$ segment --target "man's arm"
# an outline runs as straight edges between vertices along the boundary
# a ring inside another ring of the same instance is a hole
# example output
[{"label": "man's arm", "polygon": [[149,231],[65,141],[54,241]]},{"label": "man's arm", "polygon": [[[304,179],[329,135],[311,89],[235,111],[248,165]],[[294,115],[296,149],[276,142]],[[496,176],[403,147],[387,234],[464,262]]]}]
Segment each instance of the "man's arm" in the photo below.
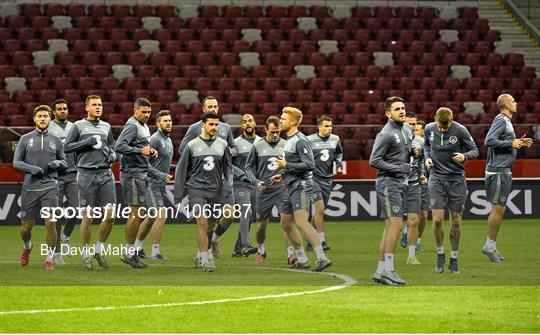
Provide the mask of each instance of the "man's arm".
[{"label": "man's arm", "polygon": [[369,166],[385,171],[396,173],[410,173],[410,165],[405,163],[401,165],[392,164],[384,161],[384,157],[388,150],[392,142],[392,140],[379,132],[376,137],[371,155],[369,161]]},{"label": "man's arm", "polygon": [[231,152],[232,157],[233,156],[237,154],[237,147],[234,141],[232,130],[229,125],[228,129],[227,140],[227,142]]},{"label": "man's arm", "polygon": [[461,138],[464,145],[464,147],[467,151],[463,153],[465,160],[476,159],[479,155],[479,151],[472,137],[468,131],[464,126],[461,133]]},{"label": "man's arm", "polygon": [[13,160],[13,164],[14,168],[18,169],[26,173],[29,173],[33,175],[43,174],[44,171],[38,166],[32,165],[25,162],[24,160],[26,152],[26,139],[19,141],[16,149]]},{"label": "man's arm", "polygon": [[232,163],[231,151],[229,150],[224,150],[224,165],[223,172],[226,185],[232,185],[233,182],[234,166]]},{"label": "man's arm", "polygon": [[184,196],[185,190],[185,186],[186,182],[191,159],[190,150],[188,146],[185,146],[179,159],[178,164],[175,170],[174,191],[174,200],[175,204],[180,204]]},{"label": "man's arm", "polygon": [[136,138],[137,134],[137,128],[134,124],[128,123],[124,127],[116,143],[115,151],[124,155],[137,154],[141,154],[141,149],[131,146],[130,143]]},{"label": "man's arm", "polygon": [[79,140],[80,133],[77,125],[73,125],[70,130],[65,140],[64,145],[64,152],[66,153],[77,152],[87,148],[91,147],[97,143],[97,139],[93,136],[90,137],[84,140],[80,141]]},{"label": "man's arm", "polygon": [[296,149],[300,157],[301,163],[295,163],[287,162],[284,168],[285,170],[289,170],[298,172],[303,171],[310,171],[314,170],[315,166],[314,158],[312,148],[310,143],[306,140],[300,139],[296,144]]},{"label": "man's arm", "polygon": [[112,128],[109,128],[109,131],[107,139],[109,148],[111,148],[111,149],[108,156],[108,163],[111,164],[117,159],[115,158],[117,158],[114,150],[112,150],[114,142],[114,138],[112,130]]},{"label": "man's arm", "polygon": [[246,165],[245,168],[246,174],[250,181],[253,185],[256,185],[262,181],[258,179],[256,175],[257,165],[258,154],[255,146],[252,146],[246,161]]},{"label": "man's arm", "polygon": [[485,139],[485,145],[489,147],[508,148],[512,148],[512,140],[504,140],[500,139],[500,138],[504,131],[506,127],[506,123],[504,119],[498,117],[492,124],[489,130]]},{"label": "man's arm", "polygon": [[343,150],[340,139],[338,139],[338,142],[336,148],[336,157],[335,159],[336,165],[338,168],[342,168],[343,166]]},{"label": "man's arm", "polygon": [[201,131],[201,129],[196,129],[195,124],[192,124],[188,129],[182,140],[178,149],[178,153],[181,155],[184,149],[189,142],[193,139],[200,135]]}]

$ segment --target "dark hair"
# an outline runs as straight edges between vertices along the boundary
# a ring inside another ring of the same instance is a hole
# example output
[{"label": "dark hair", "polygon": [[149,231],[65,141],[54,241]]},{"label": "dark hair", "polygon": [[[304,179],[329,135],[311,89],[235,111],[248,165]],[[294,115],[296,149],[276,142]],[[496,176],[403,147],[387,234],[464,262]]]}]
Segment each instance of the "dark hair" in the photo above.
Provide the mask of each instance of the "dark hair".
[{"label": "dark hair", "polygon": [[215,97],[211,96],[207,96],[202,100],[202,104],[204,107],[204,103],[208,100],[214,100],[218,101],[217,100]]},{"label": "dark hair", "polygon": [[43,111],[47,111],[50,117],[52,116],[52,111],[50,107],[46,105],[40,105],[36,107],[35,107],[33,111],[33,117],[35,117],[37,113]]},{"label": "dark hair", "polygon": [[425,121],[421,120],[417,120],[417,125],[419,125],[423,128],[421,129],[425,129],[426,124]]},{"label": "dark hair", "polygon": [[452,109],[450,109],[446,107],[441,107],[436,111],[435,118],[436,122],[443,128],[448,128],[449,125],[452,119],[453,114],[451,110]]},{"label": "dark hair", "polygon": [[324,115],[320,116],[317,120],[317,125],[320,125],[325,121],[333,122],[332,118],[326,115]]},{"label": "dark hair", "polygon": [[85,101],[85,105],[88,105],[89,101],[95,99],[100,99],[101,101],[101,97],[97,95],[90,95],[88,96],[87,96]]},{"label": "dark hair", "polygon": [[56,109],[56,105],[61,104],[66,104],[67,107],[68,103],[66,100],[62,99],[58,99],[54,101],[51,106],[52,110],[55,110]]},{"label": "dark hair", "polygon": [[280,119],[278,117],[274,116],[269,116],[266,121],[265,125],[266,129],[268,129],[270,124],[272,124],[276,127],[279,128],[279,123]]},{"label": "dark hair", "polygon": [[151,107],[151,103],[148,99],[144,98],[140,97],[142,98],[137,98],[135,102],[134,103],[134,109],[137,109],[141,107]]},{"label": "dark hair", "polygon": [[400,97],[395,96],[391,96],[386,99],[384,103],[384,107],[386,111],[390,111],[391,105],[396,102],[400,102],[404,103],[404,100]]},{"label": "dark hair", "polygon": [[157,113],[156,118],[156,123],[159,123],[161,118],[161,117],[166,116],[170,116],[171,114],[172,113],[168,110],[161,110]]},{"label": "dark hair", "polygon": [[206,113],[204,114],[203,114],[202,118],[202,122],[205,123],[206,123],[208,119],[219,119],[219,116],[217,114],[213,113]]},{"label": "dark hair", "polygon": [[416,118],[416,114],[413,112],[406,112],[406,117],[409,118]]}]

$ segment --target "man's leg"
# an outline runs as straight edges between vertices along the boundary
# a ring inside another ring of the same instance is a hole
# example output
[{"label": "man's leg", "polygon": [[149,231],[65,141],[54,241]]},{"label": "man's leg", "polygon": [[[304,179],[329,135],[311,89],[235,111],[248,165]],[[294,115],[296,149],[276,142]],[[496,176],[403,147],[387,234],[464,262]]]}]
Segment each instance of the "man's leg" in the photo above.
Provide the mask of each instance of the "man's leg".
[{"label": "man's leg", "polygon": [[160,206],[158,216],[155,220],[153,225],[151,229],[152,243],[152,250],[151,257],[154,258],[161,256],[160,247],[160,242],[162,233],[165,226],[166,220],[166,208]]},{"label": "man's leg", "polygon": [[418,229],[419,223],[419,215],[416,213],[408,213],[407,216],[408,233],[407,237],[408,247],[408,258],[407,263],[416,264],[420,264],[416,259],[415,252],[416,254],[416,246],[419,233]]},{"label": "man's leg", "polygon": [[197,242],[200,256],[201,260],[201,268],[206,272],[213,272],[215,268],[212,255],[209,251],[209,247],[207,235],[209,219],[203,215],[196,218],[197,226]]},{"label": "man's leg", "polygon": [[219,245],[219,241],[220,237],[224,234],[231,225],[233,223],[234,217],[233,218],[235,200],[234,199],[233,189],[228,186],[223,189],[220,198],[220,202],[222,205],[222,216],[216,226],[212,235],[210,246],[214,258],[220,258],[221,254]]},{"label": "man's leg", "polygon": [[[70,181],[64,181],[64,194],[67,199],[67,205],[76,209],[79,205],[79,201],[76,181],[75,179]],[[62,235],[64,242],[69,242],[69,239],[73,231],[75,226],[78,222],[78,218],[74,217],[75,218],[67,218],[65,222],[64,230]],[[62,201],[64,196],[60,195],[59,199]]]},{"label": "man's leg", "polygon": [[83,216],[81,222],[80,229],[81,241],[83,248],[82,257],[83,255],[83,268],[86,270],[92,270],[92,266],[90,262],[90,256],[89,246],[91,239],[93,218],[91,213],[91,209],[83,210]]},{"label": "man's leg", "polygon": [[435,241],[437,253],[437,264],[434,270],[438,273],[442,273],[444,271],[445,257],[445,253],[443,244],[444,236],[444,217],[445,209],[432,209],[432,223],[433,233]]},{"label": "man's leg", "polygon": [[24,245],[24,247],[21,255],[20,262],[22,266],[26,266],[29,261],[31,251],[33,247],[31,241],[31,232],[35,223],[35,219],[22,219],[21,222],[20,235]]},{"label": "man's leg", "polygon": [[299,232],[294,223],[294,218],[293,214],[281,212],[280,217],[280,223],[286,237],[291,243],[297,258],[297,262],[293,265],[298,268],[303,268],[305,269],[310,267],[308,259],[304,249],[302,245],[302,240]]},{"label": "man's leg", "polygon": [[46,258],[46,262],[45,267],[49,269],[47,263],[49,263],[52,265],[54,254],[55,249],[57,244],[57,235],[55,223],[49,218],[45,218],[44,221],[45,228],[46,232],[46,243],[48,247],[48,250]]},{"label": "man's leg", "polygon": [[451,228],[450,231],[451,253],[450,264],[450,268],[451,272],[456,273],[460,273],[457,266],[457,262],[459,246],[461,234],[461,229],[462,213],[458,212],[450,211]]},{"label": "man's leg", "polygon": [[385,255],[384,255],[386,236],[387,232],[389,228],[390,224],[388,219],[385,219],[385,224],[379,245],[379,256],[378,260],[377,269],[372,278],[375,282],[381,282],[381,277],[384,272]]}]

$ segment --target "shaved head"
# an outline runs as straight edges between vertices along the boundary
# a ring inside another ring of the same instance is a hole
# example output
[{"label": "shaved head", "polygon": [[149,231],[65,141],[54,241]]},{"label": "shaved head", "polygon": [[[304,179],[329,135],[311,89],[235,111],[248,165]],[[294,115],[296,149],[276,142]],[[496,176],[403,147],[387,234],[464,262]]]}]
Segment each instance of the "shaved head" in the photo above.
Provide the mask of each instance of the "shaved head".
[{"label": "shaved head", "polygon": [[504,113],[510,113],[509,117],[510,116],[516,113],[517,113],[517,104],[513,96],[509,94],[501,94],[497,99],[496,105],[499,110],[500,111]]}]

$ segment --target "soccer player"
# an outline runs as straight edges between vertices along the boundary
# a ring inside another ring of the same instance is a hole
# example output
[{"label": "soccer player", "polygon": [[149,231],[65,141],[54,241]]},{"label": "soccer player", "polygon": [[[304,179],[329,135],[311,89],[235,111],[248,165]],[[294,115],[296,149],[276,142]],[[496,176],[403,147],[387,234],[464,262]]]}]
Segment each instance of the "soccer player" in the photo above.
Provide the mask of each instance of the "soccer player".
[{"label": "soccer player", "polygon": [[500,112],[494,119],[485,139],[485,144],[488,148],[485,181],[486,193],[488,201],[493,205],[488,220],[488,228],[486,242],[482,249],[482,253],[486,255],[492,262],[500,262],[505,259],[499,252],[496,245],[496,240],[506,208],[506,201],[511,190],[512,180],[512,175],[511,170],[515,162],[518,149],[531,147],[532,143],[532,138],[526,138],[524,134],[521,138],[516,138],[512,123],[512,119],[517,112],[517,103],[511,95],[507,94],[503,94],[498,97],[496,104]]},{"label": "soccer player", "polygon": [[[22,136],[18,143],[14,156],[13,167],[25,172],[25,176],[21,196],[21,226],[20,233],[24,246],[20,259],[22,267],[28,264],[32,248],[31,233],[35,220],[43,207],[53,208],[58,206],[58,171],[67,168],[62,141],[58,137],[47,131],[51,120],[51,109],[45,105],[40,105],[33,110],[33,117],[36,128],[31,132]],[[46,241],[48,248],[44,267],[48,270],[54,269],[53,256],[56,245],[57,234],[54,222],[49,217],[43,217],[46,231]]]},{"label": "soccer player", "polygon": [[[280,138],[279,118],[271,115],[266,121],[265,128],[266,136],[252,146],[246,161],[245,167],[246,173],[252,184],[256,186],[256,198],[254,206],[257,222],[257,228],[256,237],[258,245],[254,261],[261,264],[267,255],[264,245],[266,237],[266,226],[274,205],[281,211],[284,186],[283,182],[277,183],[272,182],[271,177],[281,173],[282,169],[278,168],[277,161],[278,157],[283,156],[283,152],[286,141]],[[284,239],[287,246],[288,256],[288,262],[291,266],[298,260],[294,253],[294,249],[284,233]]]},{"label": "soccer player", "polygon": [[252,247],[249,232],[253,214],[254,212],[251,206],[255,206],[255,187],[250,181],[245,171],[246,161],[249,154],[254,144],[261,139],[255,132],[256,125],[254,118],[251,114],[244,114],[242,117],[242,134],[234,140],[237,149],[232,158],[234,169],[233,187],[235,203],[240,206],[241,211],[240,216],[240,221],[238,237],[231,257],[246,257],[257,252],[257,248]]},{"label": "soccer player", "polygon": [[[165,180],[158,178],[154,175],[150,175],[149,188],[153,195],[159,208],[157,218],[153,219],[149,217],[145,218],[139,228],[137,240],[135,242],[135,248],[140,249],[138,252],[139,256],[146,257],[142,248],[144,240],[150,231],[152,235],[152,249],[150,258],[162,262],[168,259],[160,253],[160,245],[161,235],[165,225],[166,219],[166,209],[164,203],[166,197],[166,183],[173,179],[171,175]],[[161,110],[156,116],[156,122],[158,129],[150,138],[149,146],[158,152],[158,159],[150,159],[150,163],[154,168],[163,173],[169,174],[172,167],[171,164],[173,157],[173,145],[170,137],[170,133],[172,129],[172,120],[170,110]]]},{"label": "soccer player", "polygon": [[213,113],[204,113],[202,119],[202,134],[188,142],[184,148],[175,172],[174,194],[175,204],[179,204],[187,192],[191,211],[196,219],[197,227],[198,257],[196,258],[197,266],[208,272],[213,272],[215,268],[213,256],[209,249],[208,237],[207,235],[209,219],[220,215],[224,208],[215,209],[221,204],[222,189],[232,183],[233,169],[229,144],[223,139],[217,136],[220,121],[218,115]]},{"label": "soccer player", "polygon": [[285,185],[285,189],[281,213],[281,225],[295,249],[297,260],[294,264],[295,268],[305,269],[311,267],[302,245],[302,241],[297,227],[303,231],[316,254],[317,260],[313,271],[319,272],[329,267],[332,263],[326,256],[323,250],[322,245],[316,230],[309,222],[309,213],[314,195],[313,190],[313,172],[315,165],[311,144],[305,135],[297,130],[302,120],[302,113],[299,109],[291,107],[284,107],[280,120],[280,130],[286,132],[288,137],[284,149],[284,156],[277,157],[277,168],[284,169],[282,173],[270,178],[275,183],[283,181]]},{"label": "soccer player", "polygon": [[379,259],[377,269],[371,278],[377,283],[388,285],[405,285],[405,281],[395,272],[394,261],[394,251],[403,223],[403,202],[407,186],[407,178],[411,169],[410,160],[413,136],[411,127],[405,122],[406,116],[404,99],[394,96],[386,99],[384,105],[388,121],[381,131],[377,134],[369,161],[370,166],[378,169],[375,186],[381,211],[381,218],[385,220],[385,225],[379,247]]},{"label": "soccer player", "polygon": [[[420,263],[416,256],[416,247],[418,232],[418,226],[419,214],[421,206],[421,193],[419,181],[420,179],[420,169],[419,165],[420,157],[420,153],[423,149],[423,141],[414,137],[411,145],[413,150],[413,154],[410,158],[411,170],[408,176],[408,181],[405,192],[403,205],[407,220],[401,240],[401,247],[408,247],[408,251],[407,264],[419,265]],[[416,126],[416,115],[412,112],[406,112],[406,117],[405,122],[410,125],[412,131]]]},{"label": "soccer player", "polygon": [[343,165],[342,160],[343,156],[343,152],[340,139],[337,135],[332,134],[333,122],[329,116],[324,115],[317,119],[318,133],[307,136],[311,143],[315,162],[315,168],[313,172],[313,192],[316,196],[314,199],[314,206],[315,210],[314,221],[317,232],[322,243],[323,250],[327,252],[330,248],[326,240],[324,229],[324,212],[332,190],[332,181],[334,162],[336,163],[338,171],[341,171]]},{"label": "soccer player", "polygon": [[[208,225],[208,236],[211,246],[211,250],[215,258],[219,258],[221,254],[219,244],[219,239],[231,225],[233,221],[233,216],[227,214],[233,212],[232,210],[235,203],[232,182],[232,178],[230,185],[225,184],[222,190],[221,201],[224,211],[227,215],[222,216],[215,231],[213,221],[210,221]],[[181,154],[188,142],[196,138],[201,134],[203,125],[202,121],[198,121],[189,127],[180,144],[178,151]],[[230,126],[224,122],[219,122],[219,124],[216,136],[217,136],[223,139],[227,142],[232,155],[236,150],[234,139]],[[203,115],[207,113],[212,113],[217,115],[219,111],[219,105],[217,99],[211,96],[208,96],[202,100],[202,107]],[[201,259],[197,255],[196,258]]]},{"label": "soccer player", "polygon": [[[428,214],[431,209],[429,191],[428,184],[429,172],[425,165],[425,157],[422,149],[419,163],[418,164],[420,168],[420,177],[419,181],[421,192],[421,209],[419,214],[418,227],[418,236],[416,244],[416,251],[422,251],[421,239],[423,235],[425,228],[425,224],[428,217]],[[414,129],[415,136],[415,140],[421,142],[423,148],[425,141],[424,137],[426,123],[422,120],[418,120]]]},{"label": "soccer player", "polygon": [[77,182],[80,206],[85,207],[80,229],[83,252],[83,271],[93,271],[89,246],[91,238],[91,227],[93,220],[94,208],[102,208],[102,221],[99,228],[98,239],[95,245],[95,252],[93,256],[101,267],[108,269],[108,264],[103,255],[105,251],[104,245],[112,229],[114,222],[114,207],[116,203],[116,193],[114,176],[111,170],[112,163],[117,159],[113,147],[113,135],[111,127],[108,123],[100,119],[103,113],[102,99],[96,95],[89,95],[86,99],[87,118],[76,121],[66,137],[64,148],[66,153],[76,152],[78,166]]},{"label": "soccer player", "polygon": [[438,274],[444,272],[445,256],[443,244],[444,231],[443,222],[446,207],[450,213],[451,227],[450,231],[451,251],[449,270],[453,273],[459,273],[458,260],[458,252],[461,233],[461,222],[467,194],[467,186],[464,167],[464,161],[476,158],[479,152],[474,141],[466,128],[453,120],[453,113],[449,108],[441,107],[435,113],[435,122],[429,123],[425,129],[426,136],[424,150],[426,166],[430,169],[429,187],[432,209],[433,230],[437,251],[437,259],[435,270]]},{"label": "soccer player", "polygon": [[[79,203],[78,197],[76,177],[77,177],[76,157],[75,153],[70,153],[66,155],[67,169],[58,171],[59,191],[59,202],[60,206],[64,205],[64,196],[67,198],[67,206],[73,208],[77,208]],[[67,119],[69,112],[67,100],[59,99],[52,103],[52,110],[55,117],[49,125],[48,131],[57,136],[64,142],[67,135],[74,124]],[[55,263],[61,265],[65,263],[61,255],[61,244],[67,245],[67,255],[71,257],[71,246],[70,237],[77,222],[77,218],[70,218],[65,221],[64,231],[62,234],[62,223],[63,219],[58,219],[56,223],[57,239],[56,252],[53,259]]]},{"label": "soccer player", "polygon": [[141,262],[140,257],[134,245],[140,225],[143,219],[143,214],[140,209],[142,207],[149,209],[152,207],[156,208],[157,204],[153,195],[149,188],[148,179],[149,174],[154,175],[156,179],[165,180],[168,178],[168,173],[163,173],[153,169],[149,162],[150,156],[154,159],[158,159],[158,152],[149,145],[150,133],[147,123],[151,113],[151,102],[145,98],[138,98],[134,103],[134,115],[128,119],[116,143],[115,150],[122,155],[121,161],[120,176],[124,199],[128,203],[130,210],[130,215],[127,220],[125,228],[126,246],[126,253],[123,258],[123,261],[134,268],[146,268],[147,264]]}]

